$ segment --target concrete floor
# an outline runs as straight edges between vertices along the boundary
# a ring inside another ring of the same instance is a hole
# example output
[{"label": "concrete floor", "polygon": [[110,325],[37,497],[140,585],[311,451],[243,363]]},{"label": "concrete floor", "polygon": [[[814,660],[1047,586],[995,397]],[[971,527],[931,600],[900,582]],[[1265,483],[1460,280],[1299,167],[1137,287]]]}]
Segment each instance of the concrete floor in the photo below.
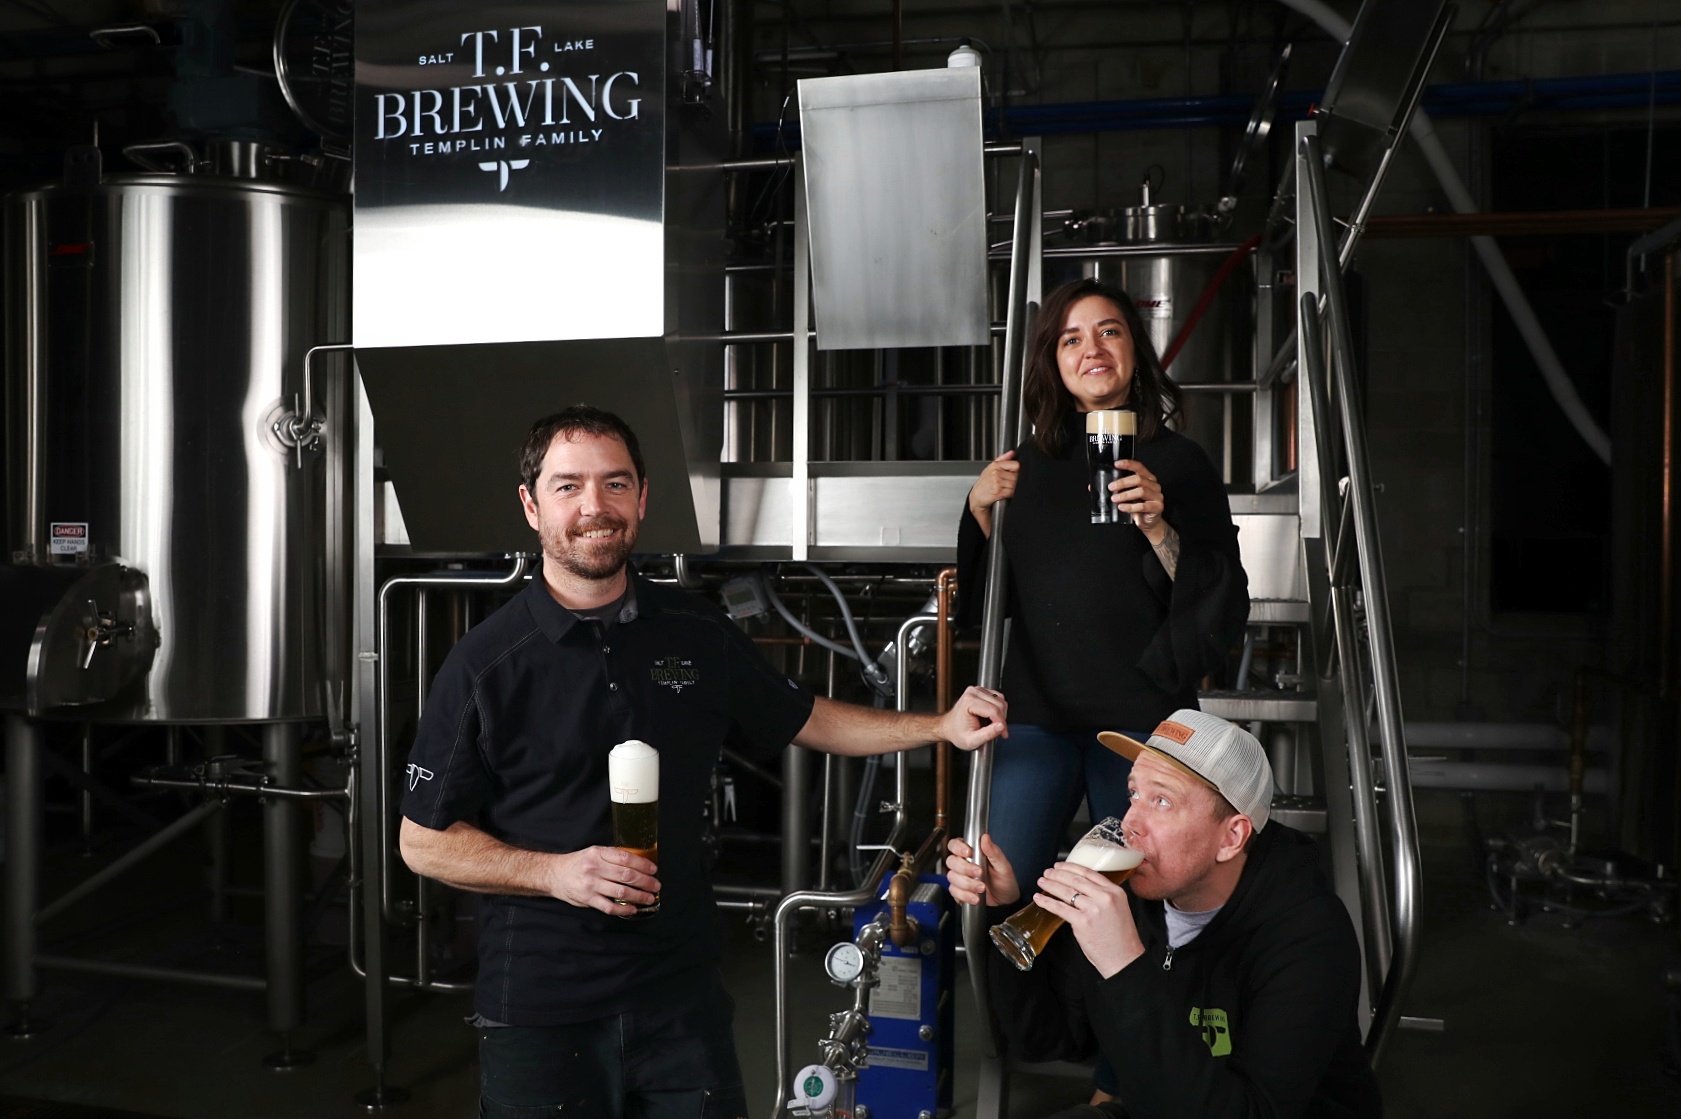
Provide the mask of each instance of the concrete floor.
[{"label": "concrete floor", "polygon": [[[1390,1119],[1621,1114],[1681,1115],[1681,1087],[1662,1073],[1658,1055],[1666,1033],[1659,969],[1676,948],[1675,930],[1628,918],[1566,928],[1557,917],[1538,916],[1515,928],[1489,907],[1459,816],[1458,799],[1446,793],[1420,795],[1426,864],[1425,938],[1417,982],[1405,1013],[1445,1019],[1443,1033],[1398,1033],[1380,1069]],[[261,1058],[276,1048],[258,996],[52,973],[43,976],[38,1015],[52,1026],[34,1040],[0,1043],[0,1097],[58,1102],[184,1119],[343,1119],[364,1114],[352,1097],[371,1083],[363,1052],[361,990],[340,963],[343,949],[322,945],[311,951],[320,976],[309,987],[311,1021],[297,1041],[317,1053],[316,1063],[284,1073],[266,1071]],[[77,952],[192,966],[258,970],[262,953],[254,931],[233,930],[212,946],[193,889],[201,870],[195,852],[185,846],[136,873],[123,904],[148,904],[166,911],[152,923],[108,930],[74,947]],[[394,993],[390,1081],[413,1094],[395,1117],[463,1117],[474,1114],[476,1069],[465,996],[421,996]],[[770,947],[753,939],[741,919],[733,916],[725,977],[738,1002],[737,1036],[753,1114],[764,1116],[774,1100]],[[822,977],[820,957],[830,938],[812,929],[791,965],[793,1064],[811,1060],[827,1014],[847,998]],[[1081,1099],[1088,1089],[1080,1079],[1022,1070],[1013,1078],[1011,1119],[1031,1119]],[[976,1040],[966,981],[959,983],[957,1111],[973,1113]],[[98,862],[62,849],[50,859],[47,898]],[[110,921],[114,896],[66,919],[67,926]],[[0,1098],[0,1117],[14,1115]]]}]

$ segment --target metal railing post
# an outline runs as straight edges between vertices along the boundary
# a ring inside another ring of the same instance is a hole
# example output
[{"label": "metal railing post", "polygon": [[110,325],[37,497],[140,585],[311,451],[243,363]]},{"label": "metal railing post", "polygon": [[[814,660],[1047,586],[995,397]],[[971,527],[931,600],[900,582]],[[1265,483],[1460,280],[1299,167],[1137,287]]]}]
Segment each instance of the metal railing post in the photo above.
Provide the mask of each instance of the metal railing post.
[{"label": "metal railing post", "polygon": [[[1021,393],[1026,337],[1037,302],[1029,297],[1038,280],[1039,170],[1036,152],[1024,148],[1018,182],[998,434],[998,454],[1016,447],[1022,437]],[[1001,1039],[991,1005],[986,973],[988,945],[985,906],[975,905],[963,909],[962,929],[969,975],[982,1029],[982,1088],[977,1108],[978,1119],[994,1119],[1004,1111],[1006,1092]],[[1007,562],[1001,543],[1008,502],[999,500],[992,508],[992,533],[984,595],[983,621],[977,683],[983,688],[999,688],[1004,652],[1004,616],[1007,582]],[[980,863],[980,838],[987,831],[991,781],[992,746],[989,742],[972,753],[964,837]]]}]

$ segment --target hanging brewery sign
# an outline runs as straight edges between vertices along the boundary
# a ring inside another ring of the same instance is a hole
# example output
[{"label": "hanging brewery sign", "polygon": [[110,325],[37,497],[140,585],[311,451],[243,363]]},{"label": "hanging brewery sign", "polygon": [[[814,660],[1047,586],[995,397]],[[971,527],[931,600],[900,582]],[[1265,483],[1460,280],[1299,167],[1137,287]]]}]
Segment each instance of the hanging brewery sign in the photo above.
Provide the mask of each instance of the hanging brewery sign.
[{"label": "hanging brewery sign", "polygon": [[356,28],[356,180],[355,335],[357,347],[646,336],[664,332],[658,301],[635,300],[631,293],[664,265],[662,221],[665,162],[665,4],[660,0],[554,0],[550,2],[464,4],[440,1],[374,0],[358,5]]}]

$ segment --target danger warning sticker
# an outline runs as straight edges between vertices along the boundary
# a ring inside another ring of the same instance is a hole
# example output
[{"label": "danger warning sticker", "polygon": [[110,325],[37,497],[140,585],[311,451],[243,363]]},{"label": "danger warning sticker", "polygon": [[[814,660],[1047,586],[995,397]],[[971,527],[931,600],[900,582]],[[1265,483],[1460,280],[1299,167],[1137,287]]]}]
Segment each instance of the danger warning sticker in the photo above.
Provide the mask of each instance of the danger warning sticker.
[{"label": "danger warning sticker", "polygon": [[50,555],[77,555],[87,553],[89,546],[88,522],[56,522],[50,524]]}]

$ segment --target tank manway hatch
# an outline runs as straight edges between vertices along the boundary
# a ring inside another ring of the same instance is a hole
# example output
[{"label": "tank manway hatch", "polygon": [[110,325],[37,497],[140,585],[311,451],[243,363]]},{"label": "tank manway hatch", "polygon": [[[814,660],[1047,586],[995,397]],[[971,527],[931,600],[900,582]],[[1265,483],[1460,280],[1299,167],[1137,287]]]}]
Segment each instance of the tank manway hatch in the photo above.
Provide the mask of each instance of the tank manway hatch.
[{"label": "tank manway hatch", "polygon": [[648,551],[699,551],[716,547],[722,418],[723,234],[723,111],[693,58],[709,56],[682,37],[683,18],[662,0],[577,0],[478,4],[369,0],[357,5],[353,337],[381,448],[416,551],[466,553],[529,549],[533,540],[517,503],[516,449],[532,420],[569,404],[588,402],[624,415],[642,441],[654,495],[639,547]]}]

